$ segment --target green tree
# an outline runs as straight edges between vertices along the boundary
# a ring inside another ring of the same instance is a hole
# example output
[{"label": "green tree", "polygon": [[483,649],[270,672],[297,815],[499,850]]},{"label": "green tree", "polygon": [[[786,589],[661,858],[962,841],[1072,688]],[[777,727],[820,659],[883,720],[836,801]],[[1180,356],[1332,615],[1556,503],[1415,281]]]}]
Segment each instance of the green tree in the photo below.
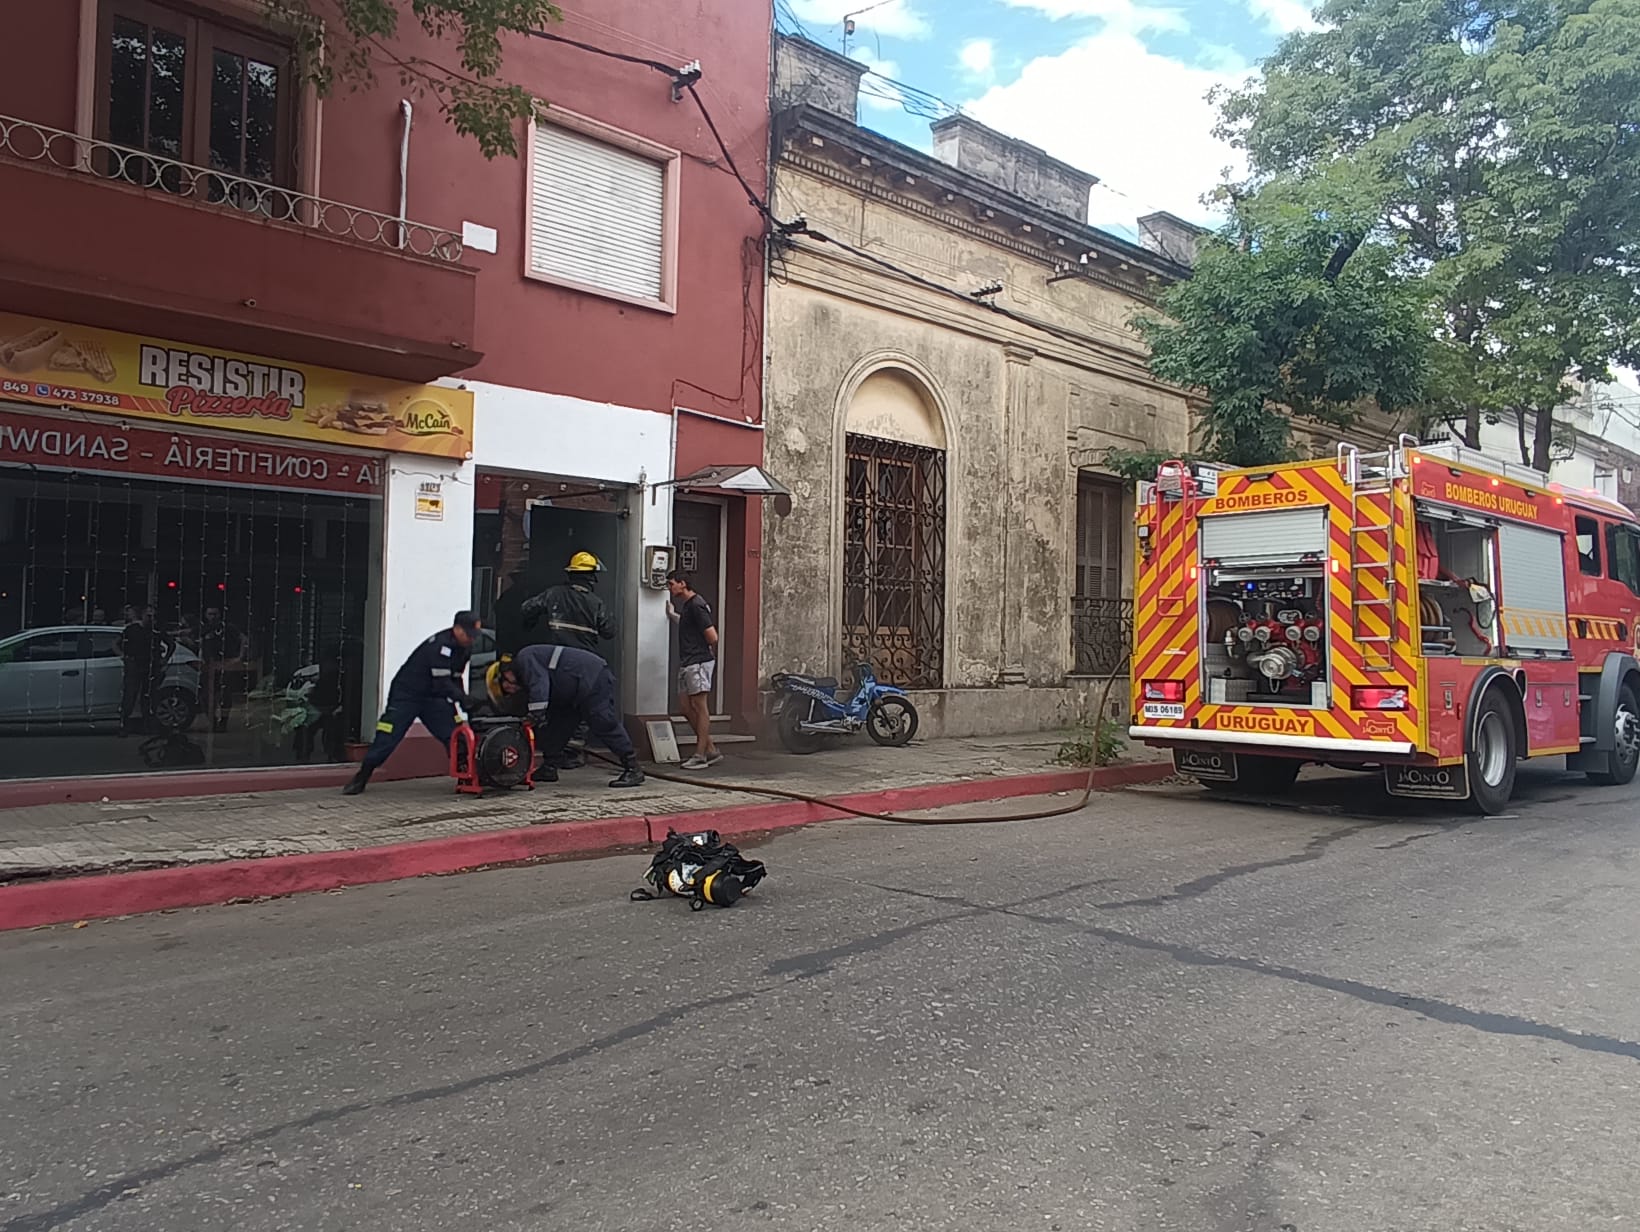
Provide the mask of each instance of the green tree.
[{"label": "green tree", "polygon": [[[1330,194],[1324,202],[1273,190],[1257,201],[1239,205],[1234,224],[1202,247],[1193,277],[1165,290],[1158,305],[1167,316],[1139,318],[1135,326],[1150,346],[1150,369],[1163,380],[1204,391],[1208,404],[1198,420],[1196,450],[1200,455],[1235,465],[1256,465],[1289,459],[1293,419],[1346,428],[1368,402],[1396,411],[1423,395],[1429,334],[1425,292],[1419,280],[1405,276],[1398,247],[1375,233],[1376,219],[1342,194]],[[1152,459],[1113,457],[1111,462],[1124,471],[1143,469]]]},{"label": "green tree", "polygon": [[1612,363],[1633,364],[1640,345],[1640,0],[1329,0],[1317,11],[1322,29],[1288,37],[1252,86],[1223,100],[1223,130],[1246,150],[1252,175],[1242,191],[1254,194],[1346,178],[1382,202],[1381,222],[1398,236],[1437,304],[1431,407],[1478,447],[1483,421],[1513,421],[1521,432],[1522,460],[1546,470],[1555,450],[1554,411],[1576,380],[1605,378]]},{"label": "green tree", "polygon": [[[457,131],[474,139],[486,158],[518,154],[518,120],[531,116],[536,100],[528,90],[501,77],[505,35],[530,33],[562,18],[552,0],[261,0],[271,19],[296,37],[305,74],[326,94],[339,83],[356,87],[374,82],[383,71],[395,75],[406,88],[431,99]],[[437,46],[437,59],[414,53],[399,38],[406,16]]]}]

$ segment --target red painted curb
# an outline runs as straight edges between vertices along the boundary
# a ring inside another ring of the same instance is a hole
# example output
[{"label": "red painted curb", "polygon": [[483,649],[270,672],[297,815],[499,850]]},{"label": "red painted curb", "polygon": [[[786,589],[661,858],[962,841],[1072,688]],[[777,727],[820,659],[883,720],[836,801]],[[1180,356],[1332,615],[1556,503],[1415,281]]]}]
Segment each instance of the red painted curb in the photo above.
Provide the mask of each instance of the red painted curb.
[{"label": "red painted curb", "polygon": [[[171,868],[30,882],[0,888],[0,931],[59,923],[310,892],[445,873],[557,855],[580,855],[660,841],[668,830],[714,829],[734,835],[796,827],[847,816],[839,811],[793,800],[660,816],[634,816],[533,826],[357,849],[200,864]],[[1082,790],[1088,779],[1086,771],[1065,771],[907,787],[840,797],[837,802],[872,811],[915,811],[957,804]],[[1169,763],[1109,767],[1095,773],[1095,788],[1112,788],[1171,775]]]}]

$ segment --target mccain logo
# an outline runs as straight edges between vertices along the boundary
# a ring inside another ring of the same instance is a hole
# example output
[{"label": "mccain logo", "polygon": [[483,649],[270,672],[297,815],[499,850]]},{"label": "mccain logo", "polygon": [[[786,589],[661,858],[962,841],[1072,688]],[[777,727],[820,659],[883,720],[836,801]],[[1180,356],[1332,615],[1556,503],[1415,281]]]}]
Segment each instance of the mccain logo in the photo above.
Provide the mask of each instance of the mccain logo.
[{"label": "mccain logo", "polygon": [[419,436],[450,435],[458,432],[448,411],[439,403],[426,399],[418,399],[407,407],[398,425],[405,434]]}]

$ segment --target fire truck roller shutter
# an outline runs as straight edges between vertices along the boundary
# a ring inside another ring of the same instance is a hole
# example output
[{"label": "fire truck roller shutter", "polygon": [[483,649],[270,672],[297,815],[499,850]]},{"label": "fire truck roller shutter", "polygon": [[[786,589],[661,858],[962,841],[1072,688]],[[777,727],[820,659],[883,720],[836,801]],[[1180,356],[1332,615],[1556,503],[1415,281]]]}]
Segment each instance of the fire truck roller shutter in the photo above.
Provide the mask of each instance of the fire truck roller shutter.
[{"label": "fire truck roller shutter", "polygon": [[1502,618],[1507,648],[1514,651],[1526,650],[1567,652],[1569,648],[1566,612],[1563,545],[1560,533],[1505,521],[1499,525],[1498,543]]},{"label": "fire truck roller shutter", "polygon": [[1317,506],[1202,517],[1199,553],[1204,560],[1213,560],[1224,566],[1249,567],[1295,561],[1309,554],[1324,560],[1328,553],[1328,508]]}]

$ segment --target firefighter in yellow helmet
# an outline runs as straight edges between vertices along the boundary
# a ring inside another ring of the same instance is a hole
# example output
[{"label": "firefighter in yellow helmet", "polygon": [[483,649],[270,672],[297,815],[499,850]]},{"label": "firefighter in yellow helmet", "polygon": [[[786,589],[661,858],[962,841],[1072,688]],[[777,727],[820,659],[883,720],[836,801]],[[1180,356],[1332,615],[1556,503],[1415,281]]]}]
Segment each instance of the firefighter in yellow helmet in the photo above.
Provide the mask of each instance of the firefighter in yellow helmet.
[{"label": "firefighter in yellow helmet", "polygon": [[[522,625],[531,641],[549,646],[561,646],[587,651],[602,657],[601,643],[614,638],[615,630],[606,606],[593,588],[604,567],[593,553],[582,550],[572,555],[565,569],[565,582],[525,601],[521,609]],[[570,746],[559,753],[556,768],[573,769],[582,764],[578,749],[585,744],[587,729],[584,723],[574,730]]]},{"label": "firefighter in yellow helmet", "polygon": [[521,716],[536,727],[538,744],[543,756],[540,779],[555,783],[572,733],[579,727],[587,729],[619,759],[622,772],[608,784],[613,788],[639,787],[646,781],[621,715],[614,677],[604,660],[593,652],[571,647],[536,645],[524,648],[516,656],[497,660],[487,671],[484,685],[497,712]]},{"label": "firefighter in yellow helmet", "polygon": [[525,601],[521,611],[524,629],[531,630],[544,621],[545,629],[535,635],[541,644],[569,646],[601,654],[601,643],[614,637],[615,631],[604,601],[595,593],[594,584],[604,566],[591,552],[578,551],[570,558],[565,571],[566,581]]}]

